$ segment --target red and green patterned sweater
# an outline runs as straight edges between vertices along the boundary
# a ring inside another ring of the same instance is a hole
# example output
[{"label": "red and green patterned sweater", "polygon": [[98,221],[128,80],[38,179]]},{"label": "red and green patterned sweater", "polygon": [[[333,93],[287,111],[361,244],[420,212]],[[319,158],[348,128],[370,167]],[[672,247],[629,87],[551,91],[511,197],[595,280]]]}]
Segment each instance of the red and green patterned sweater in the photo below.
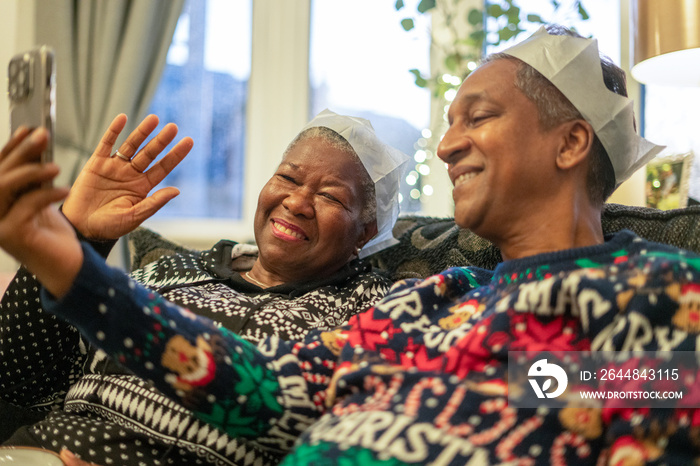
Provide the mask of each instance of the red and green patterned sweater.
[{"label": "red and green patterned sweater", "polygon": [[287,454],[284,465],[360,464],[364,466],[412,464],[454,465],[475,464],[635,464],[649,463],[688,464],[700,456],[700,411],[675,409],[619,409],[578,407],[518,409],[508,405],[505,379],[508,351],[657,350],[696,351],[700,328],[700,257],[671,247],[648,242],[625,230],[608,238],[603,245],[551,253],[501,263],[494,272],[471,268],[453,268],[422,281],[400,281],[376,307],[352,318],[348,325],[329,332],[315,332],[299,343],[270,338],[255,346],[141,287],[119,271],[109,269],[87,246],[84,266],[69,294],[59,303],[43,292],[44,308],[71,321],[93,342],[168,395],[232,436],[252,439],[262,447]]}]

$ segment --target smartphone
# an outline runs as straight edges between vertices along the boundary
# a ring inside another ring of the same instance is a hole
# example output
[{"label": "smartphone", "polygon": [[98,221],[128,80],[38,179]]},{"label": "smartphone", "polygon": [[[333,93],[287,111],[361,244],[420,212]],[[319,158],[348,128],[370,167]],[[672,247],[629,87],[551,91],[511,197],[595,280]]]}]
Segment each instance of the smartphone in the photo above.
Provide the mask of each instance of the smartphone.
[{"label": "smartphone", "polygon": [[41,126],[45,127],[49,133],[49,142],[46,149],[42,154],[41,163],[53,161],[53,150],[55,115],[55,62],[53,50],[47,46],[40,47],[12,56],[8,66],[8,90],[10,113],[10,125],[11,135],[19,126],[24,126],[34,129]]}]

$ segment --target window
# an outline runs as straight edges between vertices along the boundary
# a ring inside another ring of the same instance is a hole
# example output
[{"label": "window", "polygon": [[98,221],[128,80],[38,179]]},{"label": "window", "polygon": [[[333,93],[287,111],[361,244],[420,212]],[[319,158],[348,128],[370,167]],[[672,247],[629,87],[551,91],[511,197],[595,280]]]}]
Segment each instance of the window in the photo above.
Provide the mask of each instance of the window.
[{"label": "window", "polygon": [[[395,0],[354,0],[350,2],[339,2],[335,0],[313,0],[311,9],[310,72],[310,118],[325,108],[370,120],[379,139],[413,157],[422,131],[429,126],[430,98],[429,91],[415,86],[413,75],[408,70],[414,68],[429,69],[430,38],[423,27],[409,33],[401,29],[400,22],[406,14],[395,10]],[[402,212],[414,212],[420,210],[419,191],[421,187],[415,169],[430,170],[420,159],[411,165],[402,188]]]},{"label": "window", "polygon": [[[159,212],[147,225],[171,237],[193,244],[187,236],[200,234],[191,222],[181,222],[188,218],[198,220],[199,230],[236,239],[250,239],[254,199],[281,156],[284,145],[260,140],[275,138],[288,142],[303,124],[324,108],[370,119],[381,139],[410,155],[416,152],[415,144],[429,121],[429,93],[415,86],[409,68],[428,66],[430,37],[406,33],[400,26],[401,14],[395,10],[395,0],[341,2],[329,0],[300,0],[292,4],[279,0],[255,4],[250,0],[187,0],[172,42],[163,78],[150,110],[166,122],[178,123],[181,136],[190,135],[196,140],[193,151],[162,184],[179,187],[182,193]],[[411,174],[404,190],[404,210],[417,210],[421,205],[410,197],[420,187]],[[302,119],[297,118],[300,99],[283,101],[279,95],[304,96]],[[296,70],[302,62],[305,69],[301,81]],[[303,29],[310,34],[303,43]],[[251,48],[254,32],[256,49]],[[258,72],[251,78],[251,67]],[[257,33],[252,29],[256,20]]]},{"label": "window", "polygon": [[243,179],[245,155],[246,108],[251,61],[251,26],[252,0],[187,0],[174,34],[162,79],[149,111],[159,116],[162,123],[173,122],[179,126],[179,136],[191,136],[196,141],[193,150],[177,169],[166,178],[165,184],[178,187],[184,194],[174,199],[156,215],[161,218],[194,217],[241,219],[243,204]]},{"label": "window", "polygon": [[[170,238],[194,246],[209,247],[219,238],[228,237],[240,241],[252,239],[252,220],[258,192],[278,164],[284,147],[306,122],[324,108],[370,119],[380,138],[414,158],[403,191],[402,211],[439,215],[450,215],[450,185],[440,161],[422,144],[430,137],[430,91],[416,87],[410,69],[430,70],[429,15],[425,15],[412,31],[406,32],[400,25],[408,10],[414,11],[420,0],[405,0],[405,8],[397,13],[395,0],[268,0],[262,3],[251,0],[187,0],[170,50],[166,72],[151,109],[163,122],[174,121],[180,126],[181,134],[195,138],[193,153],[163,183],[179,187],[183,192],[146,225]],[[582,0],[592,19],[577,26],[580,32],[597,36],[603,51],[619,62],[620,36],[619,7],[605,0]],[[537,1],[541,8],[552,8],[550,0],[527,1],[527,8]],[[440,110],[432,109],[435,119]],[[182,221],[191,218],[198,222]]]}]

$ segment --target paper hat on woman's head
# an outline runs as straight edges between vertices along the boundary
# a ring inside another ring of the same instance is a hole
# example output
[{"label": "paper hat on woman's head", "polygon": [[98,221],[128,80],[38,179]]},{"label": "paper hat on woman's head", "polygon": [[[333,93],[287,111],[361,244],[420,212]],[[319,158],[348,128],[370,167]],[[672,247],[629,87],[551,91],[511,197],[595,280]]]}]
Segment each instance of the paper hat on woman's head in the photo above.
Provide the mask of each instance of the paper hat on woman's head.
[{"label": "paper hat on woman's head", "polygon": [[409,158],[406,154],[382,142],[376,135],[373,128],[368,120],[360,118],[340,115],[326,109],[320,113],[300,131],[314,127],[326,127],[338,133],[352,146],[375,185],[375,192],[377,207],[377,224],[378,232],[361,250],[360,257],[364,257],[398,242],[391,234],[399,213],[399,184]]},{"label": "paper hat on woman's head", "polygon": [[606,151],[614,168],[616,184],[619,185],[661,151],[665,147],[656,145],[637,135],[634,128],[633,103],[630,99],[609,90],[604,83],[597,42],[595,39],[578,38],[566,35],[551,35],[542,27],[527,39],[501,52],[521,60],[534,68],[557,87],[591,125]]}]

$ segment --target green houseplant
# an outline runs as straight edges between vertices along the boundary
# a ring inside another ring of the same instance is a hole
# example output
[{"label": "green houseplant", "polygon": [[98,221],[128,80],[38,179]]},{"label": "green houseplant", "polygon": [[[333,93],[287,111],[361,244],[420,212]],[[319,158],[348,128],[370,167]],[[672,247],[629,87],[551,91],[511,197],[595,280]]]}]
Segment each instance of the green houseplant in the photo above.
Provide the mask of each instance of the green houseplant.
[{"label": "green houseplant", "polygon": [[[401,21],[401,25],[406,32],[416,27],[413,15],[420,14],[438,13],[441,23],[439,37],[431,32],[433,53],[440,56],[435,72],[428,74],[416,69],[411,69],[417,86],[430,89],[435,97],[444,97],[448,91],[458,88],[462,81],[474,68],[476,63],[489,46],[496,47],[513,39],[526,30],[522,26],[544,24],[548,22],[540,14],[524,12],[519,5],[523,1],[513,0],[484,0],[483,7],[464,7],[464,0],[419,0],[414,13],[410,14]],[[587,20],[590,16],[580,0],[550,0],[553,12],[576,16],[575,20]],[[407,8],[403,0],[396,0],[395,7],[398,11]],[[445,79],[446,74],[457,79]]]},{"label": "green houseplant", "polygon": [[[551,18],[538,13],[522,11],[519,3],[533,6],[533,1],[515,0],[485,0],[477,2],[468,0],[419,0],[414,11],[406,6],[404,0],[396,0],[395,9],[407,13],[400,23],[405,32],[415,30],[419,15],[431,15],[433,27],[428,31],[431,38],[431,65],[433,69],[429,72],[413,69],[409,70],[414,77],[416,86],[430,90],[433,98],[434,111],[430,128],[423,131],[423,136],[415,144],[415,165],[409,174],[412,186],[411,197],[418,199],[433,192],[433,187],[423,178],[431,172],[429,165],[441,136],[446,130],[446,111],[462,82],[476,67],[479,60],[488,49],[502,45],[526,32],[525,28],[555,22],[566,24],[589,19],[589,14],[580,0],[549,0]],[[547,0],[542,0],[540,6],[547,5]]]}]

